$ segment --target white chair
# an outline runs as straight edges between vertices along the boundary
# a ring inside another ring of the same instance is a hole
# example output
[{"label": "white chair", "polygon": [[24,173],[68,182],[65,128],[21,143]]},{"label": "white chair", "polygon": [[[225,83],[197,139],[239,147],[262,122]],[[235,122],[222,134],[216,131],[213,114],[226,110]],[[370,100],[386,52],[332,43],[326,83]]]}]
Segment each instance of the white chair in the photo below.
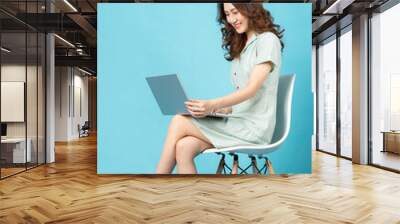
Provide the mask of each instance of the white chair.
[{"label": "white chair", "polygon": [[[262,145],[242,146],[238,146],[223,148],[214,148],[205,150],[203,153],[216,153],[222,156],[217,170],[217,174],[223,173],[227,174],[227,168],[231,174],[238,174],[238,169],[240,169],[240,174],[244,173],[248,175],[247,171],[251,166],[254,174],[266,174],[267,169],[270,175],[275,174],[270,160],[265,155],[279,149],[279,148],[287,138],[290,128],[291,118],[291,111],[292,99],[295,77],[295,74],[280,76],[279,80],[277,100],[276,117],[276,124],[272,140],[270,144]],[[238,157],[237,153],[247,154],[251,160],[250,165],[243,169],[238,165]],[[225,164],[225,153],[229,153],[229,155],[233,156],[233,167],[231,168]],[[256,155],[260,159],[264,159],[265,163],[260,170],[257,166]]]}]

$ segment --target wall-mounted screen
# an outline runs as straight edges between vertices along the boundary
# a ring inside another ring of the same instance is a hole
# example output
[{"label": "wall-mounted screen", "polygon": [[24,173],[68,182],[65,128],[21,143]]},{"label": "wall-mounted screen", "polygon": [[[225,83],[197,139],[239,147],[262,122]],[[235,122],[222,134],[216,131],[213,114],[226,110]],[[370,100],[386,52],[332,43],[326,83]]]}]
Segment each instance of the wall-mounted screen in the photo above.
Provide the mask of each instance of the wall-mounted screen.
[{"label": "wall-mounted screen", "polygon": [[24,86],[25,82],[1,82],[1,122],[24,122]]}]

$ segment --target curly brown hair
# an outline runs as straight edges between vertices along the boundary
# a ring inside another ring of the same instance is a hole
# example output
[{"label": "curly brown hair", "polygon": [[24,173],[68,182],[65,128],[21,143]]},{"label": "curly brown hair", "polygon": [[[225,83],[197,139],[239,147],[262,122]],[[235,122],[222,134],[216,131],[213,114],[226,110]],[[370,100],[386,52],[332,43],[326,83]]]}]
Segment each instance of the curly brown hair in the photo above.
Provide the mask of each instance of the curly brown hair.
[{"label": "curly brown hair", "polygon": [[[246,16],[249,20],[249,29],[253,29],[256,33],[270,32],[274,33],[280,40],[282,48],[283,50],[284,44],[282,40],[284,30],[281,30],[279,25],[273,23],[273,18],[268,10],[264,9],[261,3],[232,3],[237,10],[244,16]],[[245,46],[247,39],[246,33],[241,34],[237,33],[232,25],[228,23],[224,10],[223,3],[218,3],[218,16],[217,20],[222,27],[221,29],[223,40],[222,48],[226,50],[225,58],[229,61],[231,61],[235,58],[238,57]]]}]

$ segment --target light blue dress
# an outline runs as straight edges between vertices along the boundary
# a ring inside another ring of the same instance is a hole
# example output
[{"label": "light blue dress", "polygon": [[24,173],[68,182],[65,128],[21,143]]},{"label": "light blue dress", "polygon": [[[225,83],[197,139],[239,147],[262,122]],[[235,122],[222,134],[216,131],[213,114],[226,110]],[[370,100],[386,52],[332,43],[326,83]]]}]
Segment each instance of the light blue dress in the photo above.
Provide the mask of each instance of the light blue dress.
[{"label": "light blue dress", "polygon": [[281,64],[281,46],[279,38],[274,34],[270,32],[266,32],[253,35],[246,44],[239,57],[232,61],[231,77],[233,85],[236,90],[243,88],[247,85],[252,70],[255,65],[265,62],[272,62],[273,66],[273,70],[267,77],[261,88],[257,92],[255,96],[239,104],[233,106],[231,117],[227,118],[214,118],[210,117],[200,118],[192,118],[192,121],[216,148],[221,148],[242,145],[246,145],[265,144],[270,143],[275,128],[276,112],[277,90]]}]

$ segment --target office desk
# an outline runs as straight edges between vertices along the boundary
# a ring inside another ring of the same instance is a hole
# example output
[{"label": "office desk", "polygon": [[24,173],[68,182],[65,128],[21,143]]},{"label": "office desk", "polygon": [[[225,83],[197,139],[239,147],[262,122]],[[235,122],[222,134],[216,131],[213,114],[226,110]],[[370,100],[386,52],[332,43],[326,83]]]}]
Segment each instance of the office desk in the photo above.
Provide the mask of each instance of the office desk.
[{"label": "office desk", "polygon": [[[27,138],[27,148],[25,152],[25,138],[7,138],[5,139],[1,139],[1,159],[5,160],[6,163],[20,163],[31,162],[31,148],[32,142],[30,138]],[[27,161],[24,160],[27,159]]]},{"label": "office desk", "polygon": [[400,154],[400,131],[384,131],[380,133],[383,133],[383,148],[382,152],[390,152],[398,154]]}]

